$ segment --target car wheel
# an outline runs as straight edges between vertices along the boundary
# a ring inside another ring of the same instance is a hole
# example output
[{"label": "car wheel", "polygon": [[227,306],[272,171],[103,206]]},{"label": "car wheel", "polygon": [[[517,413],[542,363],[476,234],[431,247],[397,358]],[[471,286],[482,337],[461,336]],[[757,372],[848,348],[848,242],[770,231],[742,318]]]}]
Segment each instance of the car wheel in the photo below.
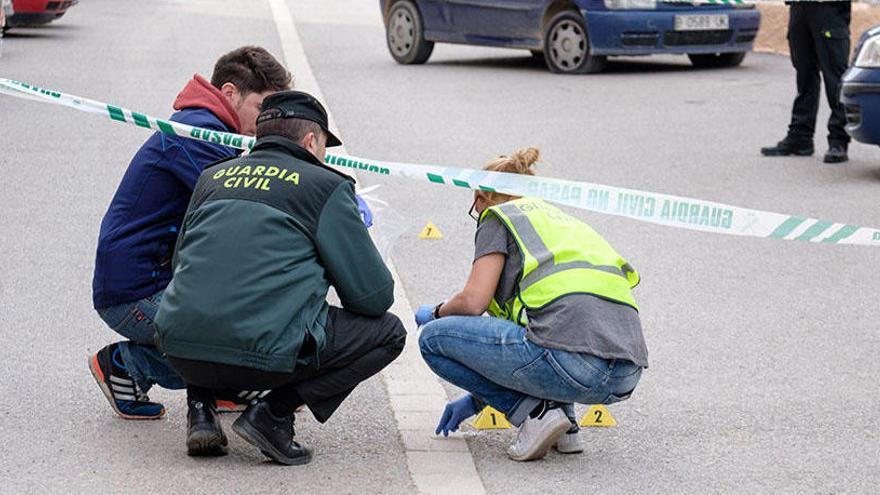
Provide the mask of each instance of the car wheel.
[{"label": "car wheel", "polygon": [[402,0],[394,3],[389,11],[386,26],[386,40],[388,48],[393,58],[400,64],[421,64],[427,61],[432,52],[434,43],[425,39],[422,20],[416,4],[409,0]]},{"label": "car wheel", "polygon": [[688,56],[694,67],[703,68],[719,68],[739,66],[743,61],[747,52],[737,52],[735,53],[701,54],[689,54]]},{"label": "car wheel", "polygon": [[553,73],[576,74],[600,72],[605,67],[606,57],[591,55],[589,39],[583,20],[576,12],[566,11],[557,14],[549,21],[545,29],[544,44],[544,56],[546,65]]}]

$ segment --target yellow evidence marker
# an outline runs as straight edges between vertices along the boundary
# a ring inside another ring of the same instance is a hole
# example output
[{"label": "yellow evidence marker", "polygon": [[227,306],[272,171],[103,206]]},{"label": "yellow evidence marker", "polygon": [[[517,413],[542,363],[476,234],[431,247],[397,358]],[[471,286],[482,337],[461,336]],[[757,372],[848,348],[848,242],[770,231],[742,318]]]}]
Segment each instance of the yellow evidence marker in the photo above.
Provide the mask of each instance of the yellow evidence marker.
[{"label": "yellow evidence marker", "polygon": [[477,416],[472,422],[472,426],[478,430],[493,429],[507,429],[513,427],[507,420],[504,414],[487,405]]},{"label": "yellow evidence marker", "polygon": [[425,226],[419,235],[419,238],[424,239],[442,239],[443,235],[437,227],[430,220]]},{"label": "yellow evidence marker", "polygon": [[580,426],[585,427],[612,427],[618,424],[607,408],[603,405],[591,405],[588,410],[579,423]]}]

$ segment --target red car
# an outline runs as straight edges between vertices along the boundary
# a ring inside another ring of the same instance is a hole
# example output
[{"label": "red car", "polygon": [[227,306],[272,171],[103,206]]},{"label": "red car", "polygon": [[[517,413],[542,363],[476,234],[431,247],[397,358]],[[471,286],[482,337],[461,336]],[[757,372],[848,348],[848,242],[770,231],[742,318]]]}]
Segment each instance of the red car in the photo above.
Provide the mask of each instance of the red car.
[{"label": "red car", "polygon": [[48,23],[64,15],[69,8],[77,3],[78,0],[51,1],[47,0],[13,0],[12,4],[14,13],[6,19],[6,27],[17,27],[30,26]]}]

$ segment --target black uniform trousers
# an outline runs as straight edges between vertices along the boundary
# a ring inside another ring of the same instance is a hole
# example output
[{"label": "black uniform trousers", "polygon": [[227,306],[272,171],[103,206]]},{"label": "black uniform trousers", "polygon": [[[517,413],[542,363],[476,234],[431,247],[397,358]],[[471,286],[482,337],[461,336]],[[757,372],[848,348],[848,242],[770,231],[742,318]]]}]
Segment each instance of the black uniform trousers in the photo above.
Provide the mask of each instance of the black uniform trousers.
[{"label": "black uniform trousers", "polygon": [[851,2],[847,1],[800,1],[790,3],[788,34],[791,61],[796,71],[797,96],[794,102],[788,135],[791,141],[812,143],[820,98],[820,71],[825,85],[825,92],[831,111],[828,126],[828,145],[849,143],[850,139],[844,128],[846,120],[843,106],[839,99],[842,74],[847,70],[850,45]]},{"label": "black uniform trousers", "polygon": [[406,331],[398,317],[388,312],[377,318],[361,316],[336,307],[330,307],[325,328],[326,339],[324,347],[319,353],[319,362],[317,366],[298,367],[291,373],[270,372],[237,366],[168,357],[171,363],[192,390],[239,391],[273,390],[265,397],[271,406],[273,402],[291,406],[300,405],[290,403],[290,397],[301,398],[318,421],[325,422],[335,411],[359,383],[376,374],[400,355],[405,345]]}]

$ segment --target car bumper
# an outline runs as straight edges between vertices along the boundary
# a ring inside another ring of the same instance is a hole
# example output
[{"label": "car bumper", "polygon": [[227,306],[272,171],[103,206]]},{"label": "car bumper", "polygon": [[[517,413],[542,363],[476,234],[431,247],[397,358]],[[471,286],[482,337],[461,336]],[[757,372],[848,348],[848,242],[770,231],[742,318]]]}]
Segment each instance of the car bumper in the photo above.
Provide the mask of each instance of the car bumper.
[{"label": "car bumper", "polygon": [[[646,11],[583,11],[589,33],[592,53],[599,55],[644,55],[670,53],[683,54],[745,52],[751,50],[760,24],[760,12],[755,9],[708,10],[695,8],[689,9]],[[675,15],[685,15],[726,14],[729,18],[729,29],[708,31],[675,31]]]},{"label": "car bumper", "polygon": [[61,1],[45,0],[16,0],[14,7],[16,14],[31,14],[50,15],[61,14],[71,7],[77,4],[79,0],[65,0]]},{"label": "car bumper", "polygon": [[880,70],[852,67],[844,74],[841,90],[841,101],[844,105],[847,122],[845,128],[848,134],[855,140],[863,143],[880,145],[880,79],[875,75],[880,74]]}]

